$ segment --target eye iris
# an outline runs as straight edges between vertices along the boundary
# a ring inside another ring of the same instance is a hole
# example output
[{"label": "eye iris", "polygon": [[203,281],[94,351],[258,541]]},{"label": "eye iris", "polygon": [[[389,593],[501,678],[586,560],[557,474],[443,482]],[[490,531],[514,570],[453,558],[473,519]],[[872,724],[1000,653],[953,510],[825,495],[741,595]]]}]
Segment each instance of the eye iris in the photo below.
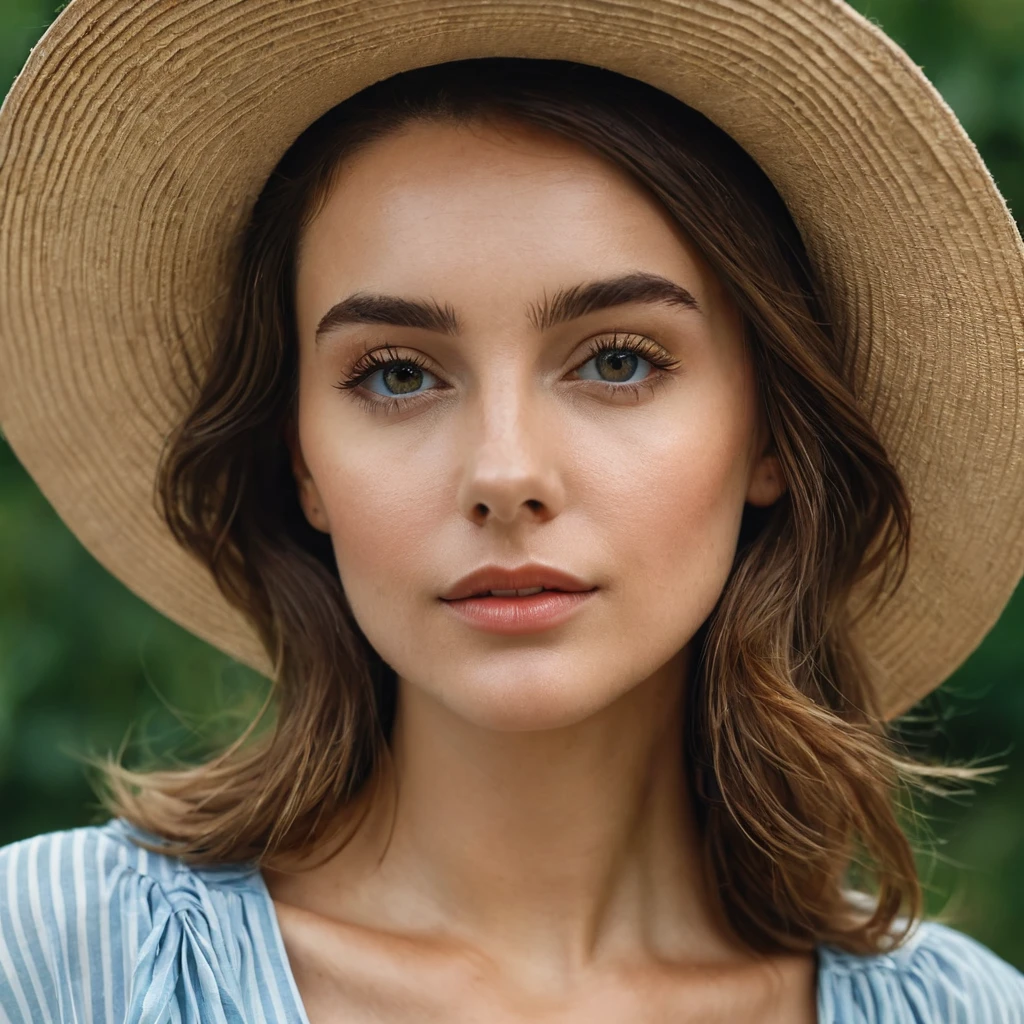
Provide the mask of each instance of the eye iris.
[{"label": "eye iris", "polygon": [[634,353],[616,350],[609,350],[598,355],[596,361],[599,366],[603,363],[611,368],[611,372],[617,375],[609,379],[618,382],[626,380],[635,372],[638,356]]},{"label": "eye iris", "polygon": [[[398,364],[385,370],[382,375],[384,382],[391,391],[398,394],[404,394],[414,391],[422,384],[423,372],[421,368],[411,364]],[[397,380],[397,384],[392,382]]]}]

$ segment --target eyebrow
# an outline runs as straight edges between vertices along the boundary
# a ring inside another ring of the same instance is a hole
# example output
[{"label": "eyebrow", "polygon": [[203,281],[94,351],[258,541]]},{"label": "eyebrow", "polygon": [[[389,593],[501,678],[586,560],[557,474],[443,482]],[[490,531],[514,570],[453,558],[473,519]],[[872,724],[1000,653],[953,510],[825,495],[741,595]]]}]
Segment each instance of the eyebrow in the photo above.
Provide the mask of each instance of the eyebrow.
[{"label": "eyebrow", "polygon": [[[635,272],[561,289],[538,304],[530,303],[526,313],[536,329],[543,330],[596,311],[630,303],[666,304],[692,309],[703,315],[703,311],[695,296],[685,288],[662,276],[643,272]],[[430,300],[411,299],[395,296],[357,292],[331,307],[317,325],[316,338],[338,327],[356,324],[387,324],[392,326],[418,328],[451,335],[461,334],[461,327],[453,306]]]}]

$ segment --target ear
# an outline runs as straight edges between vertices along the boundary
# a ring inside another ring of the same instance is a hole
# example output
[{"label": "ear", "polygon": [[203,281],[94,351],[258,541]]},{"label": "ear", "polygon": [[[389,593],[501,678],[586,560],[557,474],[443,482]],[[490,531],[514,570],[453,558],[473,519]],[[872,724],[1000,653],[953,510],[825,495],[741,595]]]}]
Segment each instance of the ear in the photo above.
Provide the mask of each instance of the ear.
[{"label": "ear", "polygon": [[771,437],[766,427],[763,427],[761,435],[763,442],[760,447],[760,453],[751,468],[746,499],[749,504],[763,507],[772,505],[788,489],[780,460],[775,453]]},{"label": "ear", "polygon": [[321,497],[303,456],[295,416],[288,418],[285,427],[285,439],[290,455],[292,471],[296,482],[298,499],[308,522],[316,529],[326,533],[330,532],[329,524]]},{"label": "ear", "polygon": [[778,457],[772,453],[766,453],[759,458],[753,469],[749,483],[746,499],[750,504],[757,506],[770,506],[786,491],[786,484]]}]

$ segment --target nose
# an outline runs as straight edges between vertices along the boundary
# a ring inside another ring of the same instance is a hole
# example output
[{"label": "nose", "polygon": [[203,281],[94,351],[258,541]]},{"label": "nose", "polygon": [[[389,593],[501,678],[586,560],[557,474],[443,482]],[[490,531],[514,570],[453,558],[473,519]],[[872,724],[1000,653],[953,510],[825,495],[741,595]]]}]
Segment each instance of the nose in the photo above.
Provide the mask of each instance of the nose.
[{"label": "nose", "polygon": [[563,448],[553,406],[536,393],[535,382],[521,381],[518,386],[510,382],[509,373],[492,388],[482,388],[465,407],[465,418],[460,427],[460,458],[462,469],[458,499],[460,511],[476,525],[492,524],[505,529],[549,520],[560,512],[564,504],[565,485],[560,464]]}]

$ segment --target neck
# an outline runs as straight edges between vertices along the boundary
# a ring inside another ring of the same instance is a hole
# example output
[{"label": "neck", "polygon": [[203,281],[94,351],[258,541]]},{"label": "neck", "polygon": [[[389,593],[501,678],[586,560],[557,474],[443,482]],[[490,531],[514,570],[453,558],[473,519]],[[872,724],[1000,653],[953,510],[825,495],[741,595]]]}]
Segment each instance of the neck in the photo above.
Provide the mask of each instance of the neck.
[{"label": "neck", "polygon": [[735,959],[736,953],[719,913],[705,890],[682,753],[683,699],[686,651],[615,703],[571,726],[532,732],[485,730],[455,715],[423,691],[400,681],[390,766],[351,842],[310,874],[310,904],[322,913],[392,931],[437,935],[464,944],[524,973],[569,978],[605,963],[653,959],[707,963]]}]

